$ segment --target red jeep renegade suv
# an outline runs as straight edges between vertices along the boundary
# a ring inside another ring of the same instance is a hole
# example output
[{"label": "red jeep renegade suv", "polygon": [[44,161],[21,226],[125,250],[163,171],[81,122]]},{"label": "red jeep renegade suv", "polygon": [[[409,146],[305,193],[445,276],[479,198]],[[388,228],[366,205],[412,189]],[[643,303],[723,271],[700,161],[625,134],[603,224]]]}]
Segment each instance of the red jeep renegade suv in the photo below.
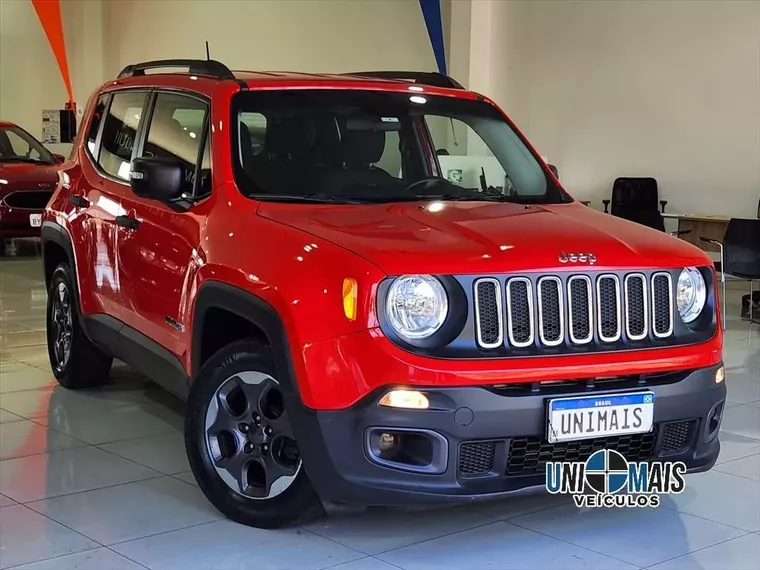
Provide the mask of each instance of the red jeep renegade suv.
[{"label": "red jeep renegade suv", "polygon": [[[201,490],[222,513],[237,521],[262,528],[291,524],[317,516],[326,504],[398,505],[466,501],[544,485],[546,460],[583,460],[599,448],[617,449],[630,460],[684,461],[691,472],[710,469],[719,454],[718,434],[726,392],[714,268],[705,253],[670,236],[584,207],[571,199],[537,153],[494,102],[438,74],[370,73],[339,75],[233,72],[216,61],[173,60],[131,65],[92,96],[72,157],[64,164],[42,227],[45,274],[49,289],[48,335],[51,366],[62,386],[80,389],[106,380],[113,357],[121,359],[186,400],[186,452]],[[182,66],[188,73],[155,73],[155,69]]]}]

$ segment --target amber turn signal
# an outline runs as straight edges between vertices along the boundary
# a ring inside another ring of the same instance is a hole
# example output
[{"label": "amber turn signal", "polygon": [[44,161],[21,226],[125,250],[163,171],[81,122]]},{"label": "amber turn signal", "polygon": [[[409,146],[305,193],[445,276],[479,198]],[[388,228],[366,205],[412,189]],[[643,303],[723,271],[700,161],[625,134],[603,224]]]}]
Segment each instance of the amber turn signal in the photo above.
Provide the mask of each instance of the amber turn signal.
[{"label": "amber turn signal", "polygon": [[346,278],[343,280],[342,293],[344,314],[348,320],[352,321],[356,320],[357,312],[358,288],[356,280],[351,278]]}]

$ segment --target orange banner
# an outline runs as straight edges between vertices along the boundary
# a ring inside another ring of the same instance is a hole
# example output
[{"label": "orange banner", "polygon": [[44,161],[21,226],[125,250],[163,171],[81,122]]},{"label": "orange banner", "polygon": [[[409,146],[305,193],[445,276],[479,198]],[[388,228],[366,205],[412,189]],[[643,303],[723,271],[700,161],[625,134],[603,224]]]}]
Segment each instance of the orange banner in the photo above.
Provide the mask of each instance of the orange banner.
[{"label": "orange banner", "polygon": [[47,37],[61,73],[69,98],[69,105],[73,106],[74,100],[70,77],[61,15],[60,0],[31,0],[40,21]]}]

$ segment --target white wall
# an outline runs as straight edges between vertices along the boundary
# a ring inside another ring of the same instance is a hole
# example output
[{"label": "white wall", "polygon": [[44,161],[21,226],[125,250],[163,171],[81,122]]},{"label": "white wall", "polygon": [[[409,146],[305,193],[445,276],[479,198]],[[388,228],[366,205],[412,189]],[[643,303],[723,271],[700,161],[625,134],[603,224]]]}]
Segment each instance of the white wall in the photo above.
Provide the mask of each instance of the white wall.
[{"label": "white wall", "polygon": [[[608,196],[615,176],[655,175],[671,212],[714,212],[751,216],[760,196],[760,2],[753,0],[606,1],[586,0],[444,0],[444,17],[451,73],[462,82],[494,98],[511,115],[541,152],[559,167],[564,184],[579,199],[592,199],[596,207]],[[204,56],[204,40],[209,39],[213,56],[236,68],[341,72],[365,69],[436,69],[418,0],[62,0],[63,20],[76,101],[82,106],[93,89],[129,63],[146,59]],[[67,98],[56,64],[29,0],[0,0],[0,117],[18,122],[39,136],[41,109],[61,107]]]},{"label": "white wall", "polygon": [[125,65],[137,61],[161,58],[188,57],[205,58],[204,40],[209,40],[212,58],[222,61],[233,69],[290,70],[313,72],[385,69],[412,69],[435,70],[435,63],[418,0],[223,0],[205,1],[131,0],[107,3],[106,18],[107,57],[106,66],[109,74],[115,74]]},{"label": "white wall", "polygon": [[540,151],[559,167],[563,182],[576,198],[593,200],[596,208],[609,196],[613,180],[619,176],[653,176],[658,179],[662,199],[669,199],[668,212],[704,212],[754,216],[760,196],[760,2],[721,0],[657,1],[550,1],[532,0],[524,2],[496,2],[492,20],[491,95],[514,119]]},{"label": "white wall", "polygon": [[[204,40],[210,41],[212,56],[235,69],[277,69],[314,72],[338,72],[380,69],[435,70],[435,63],[418,0],[62,0],[62,18],[75,100],[83,108],[91,92],[130,63],[153,59],[205,57]],[[62,108],[68,97],[46,37],[29,0],[0,0],[0,118],[19,123],[37,137],[41,136],[41,109]],[[53,150],[66,152],[69,145],[53,145]]]},{"label": "white wall", "polygon": [[45,35],[30,1],[26,0],[0,0],[0,119],[17,123],[38,138],[41,136],[41,109],[62,109],[68,98],[58,67]]}]

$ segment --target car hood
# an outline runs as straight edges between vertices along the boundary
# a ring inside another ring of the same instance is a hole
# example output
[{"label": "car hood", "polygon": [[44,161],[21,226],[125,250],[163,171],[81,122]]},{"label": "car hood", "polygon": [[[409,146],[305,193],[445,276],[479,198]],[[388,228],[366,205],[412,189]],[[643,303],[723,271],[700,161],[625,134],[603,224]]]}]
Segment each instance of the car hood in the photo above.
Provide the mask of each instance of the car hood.
[{"label": "car hood", "polygon": [[607,214],[603,214],[576,203],[557,205],[525,206],[516,204],[487,202],[448,202],[439,203],[430,210],[431,202],[412,202],[371,205],[325,205],[262,203],[258,209],[259,215],[310,233],[358,254],[376,265],[389,275],[416,273],[445,274],[486,274],[549,269],[561,269],[586,264],[558,261],[562,253],[593,254],[596,258],[595,269],[640,267],[659,268],[711,264],[709,257],[699,249],[677,238]]},{"label": "car hood", "polygon": [[0,192],[5,186],[6,189],[23,190],[54,190],[58,181],[57,171],[59,164],[6,163],[5,163],[0,161],[0,179],[7,181],[0,186]]}]

